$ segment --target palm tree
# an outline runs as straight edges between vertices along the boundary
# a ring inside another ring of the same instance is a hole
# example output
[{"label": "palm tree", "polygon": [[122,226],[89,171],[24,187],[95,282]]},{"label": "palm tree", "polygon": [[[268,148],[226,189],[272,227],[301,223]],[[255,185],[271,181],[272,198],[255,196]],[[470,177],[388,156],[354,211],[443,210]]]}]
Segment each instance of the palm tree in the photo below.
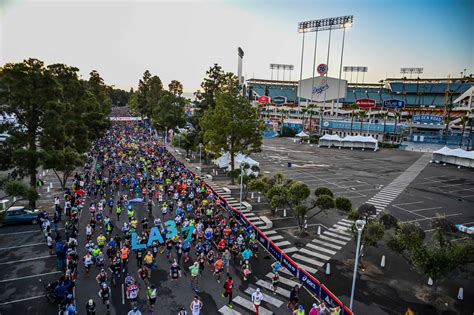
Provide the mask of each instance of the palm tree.
[{"label": "palm tree", "polygon": [[396,113],[395,111],[395,120],[394,129],[394,133],[396,137],[397,138],[398,138],[397,127],[398,120],[401,118],[401,114],[398,110]]},{"label": "palm tree", "polygon": [[323,116],[324,110],[325,109],[321,108],[318,111],[318,113],[320,117],[320,135],[322,135],[323,120]]},{"label": "palm tree", "polygon": [[305,128],[305,115],[308,111],[308,108],[303,108],[301,109],[302,119],[302,125],[304,131]]},{"label": "palm tree", "polygon": [[368,112],[366,111],[368,110],[360,110],[358,113],[358,115],[360,119],[360,134],[362,134],[363,125],[363,121],[365,117],[366,117]]},{"label": "palm tree", "polygon": [[350,107],[352,111],[351,117],[350,134],[352,135],[353,126],[353,122],[355,110],[359,109],[358,108],[357,104],[354,103],[353,105],[352,103]]},{"label": "palm tree", "polygon": [[470,117],[471,117],[470,128],[469,131],[468,138],[468,142],[466,150],[469,150],[470,140],[471,142],[472,127],[473,119],[471,116],[473,116],[474,114],[474,109],[472,109],[471,108],[470,113],[467,114],[469,118]]},{"label": "palm tree", "polygon": [[385,111],[382,115],[384,121],[383,128],[383,137],[382,141],[386,140],[385,139],[386,128],[386,124],[388,116],[388,110],[386,113]]},{"label": "palm tree", "polygon": [[461,136],[459,144],[459,147],[462,148],[462,144],[465,130],[466,123],[467,123],[469,118],[468,118],[467,114],[466,116],[462,116],[461,119],[462,129]]},{"label": "palm tree", "polygon": [[311,135],[312,123],[312,117],[315,106],[314,104],[310,104],[309,106],[308,104],[309,120],[309,125],[308,130],[309,128],[309,132]]},{"label": "palm tree", "polygon": [[[453,108],[453,104],[451,103],[450,103],[446,105],[447,116],[445,116],[445,125],[446,123],[445,132],[444,131],[446,139],[445,142],[447,145],[448,140],[449,122],[450,124],[451,116],[451,112]],[[452,96],[452,93],[451,94]]]}]

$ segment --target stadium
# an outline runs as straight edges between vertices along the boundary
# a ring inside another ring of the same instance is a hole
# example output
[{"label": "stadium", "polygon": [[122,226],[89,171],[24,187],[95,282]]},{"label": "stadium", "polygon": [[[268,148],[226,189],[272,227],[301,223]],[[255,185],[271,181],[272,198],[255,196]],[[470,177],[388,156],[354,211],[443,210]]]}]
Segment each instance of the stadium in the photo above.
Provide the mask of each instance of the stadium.
[{"label": "stadium", "polygon": [[[328,97],[324,102],[312,101],[303,96],[298,107],[298,81],[279,81],[263,79],[249,79],[246,83],[249,98],[260,107],[260,113],[270,130],[280,132],[285,125],[297,133],[303,130],[310,134],[322,135],[326,134],[371,136],[382,142],[401,143],[405,145],[420,144],[442,145],[446,144],[467,147],[471,145],[473,138],[471,130],[472,118],[465,119],[473,110],[474,79],[472,75],[458,78],[447,78],[409,79],[405,77],[399,78],[387,78],[377,83],[350,83],[340,84],[346,87],[338,101],[337,97]],[[384,107],[384,102],[393,100],[404,101],[404,109],[389,109]],[[269,96],[269,101],[266,105],[258,102],[260,96]],[[370,100],[371,106],[359,106],[360,100]]]}]

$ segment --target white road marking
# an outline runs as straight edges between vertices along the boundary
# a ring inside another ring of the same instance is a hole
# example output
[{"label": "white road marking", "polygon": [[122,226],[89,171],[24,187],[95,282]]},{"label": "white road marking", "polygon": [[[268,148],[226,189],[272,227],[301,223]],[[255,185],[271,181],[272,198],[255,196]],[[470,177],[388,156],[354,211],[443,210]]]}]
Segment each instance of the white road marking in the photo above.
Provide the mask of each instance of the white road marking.
[{"label": "white road marking", "polygon": [[30,300],[41,298],[45,297],[45,295],[38,295],[40,296],[35,296],[27,298],[5,302],[0,303],[0,306],[16,303],[17,303]]},{"label": "white road marking", "polygon": [[0,284],[1,283],[13,281],[25,279],[37,277],[54,274],[61,273],[63,272],[61,271],[54,271],[52,272],[46,273],[33,275],[21,277],[8,279],[0,280]]},{"label": "white road marking", "polygon": [[47,245],[43,242],[39,243],[37,243],[21,245],[17,246],[9,247],[0,248],[0,250],[6,250],[18,248],[33,246],[42,245]]},{"label": "white road marking", "polygon": [[37,257],[25,259],[13,261],[4,262],[0,262],[0,265],[6,264],[10,264],[23,262],[37,260],[41,259],[57,257],[54,255],[47,255],[43,256]]}]

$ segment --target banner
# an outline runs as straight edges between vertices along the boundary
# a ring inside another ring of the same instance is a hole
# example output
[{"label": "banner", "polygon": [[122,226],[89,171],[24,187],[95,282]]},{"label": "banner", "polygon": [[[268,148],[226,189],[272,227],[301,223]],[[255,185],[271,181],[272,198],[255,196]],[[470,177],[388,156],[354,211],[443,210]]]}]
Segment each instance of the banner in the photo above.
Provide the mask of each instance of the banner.
[{"label": "banner", "polygon": [[443,123],[443,116],[431,115],[415,115],[412,117],[412,121],[415,123],[432,123],[439,124]]},{"label": "banner", "polygon": [[268,247],[268,251],[274,256],[276,260],[281,262],[282,257],[282,253],[280,249],[272,242],[271,241]]},{"label": "banner", "polygon": [[283,254],[281,259],[281,263],[283,267],[284,267],[291,273],[296,277],[298,273],[298,269],[295,263],[285,254]]},{"label": "banner", "polygon": [[400,100],[385,100],[383,103],[383,107],[387,108],[400,109],[405,107],[405,102]]},{"label": "banner", "polygon": [[300,269],[299,276],[299,280],[308,288],[309,288],[312,293],[317,296],[320,296],[321,292],[321,286],[319,282],[313,277],[303,269]]},{"label": "banner", "polygon": [[376,102],[377,101],[365,98],[363,99],[358,99],[357,98],[356,103],[359,108],[375,108],[376,106]]}]

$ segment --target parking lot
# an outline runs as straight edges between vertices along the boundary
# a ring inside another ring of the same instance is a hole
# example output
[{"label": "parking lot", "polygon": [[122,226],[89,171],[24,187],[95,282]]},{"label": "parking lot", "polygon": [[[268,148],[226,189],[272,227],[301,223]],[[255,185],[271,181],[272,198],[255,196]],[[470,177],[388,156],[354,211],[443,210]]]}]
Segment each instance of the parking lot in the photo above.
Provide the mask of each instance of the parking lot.
[{"label": "parking lot", "polygon": [[0,281],[0,314],[53,314],[56,309],[53,305],[46,304],[43,287],[39,280],[40,278],[46,283],[56,280],[60,274],[56,269],[56,255],[49,255],[44,237],[40,230],[38,225],[24,225],[22,226],[11,226],[0,229],[0,268],[1,272]]},{"label": "parking lot", "polygon": [[419,175],[388,208],[390,212],[394,214],[401,220],[405,222],[417,222],[426,231],[431,231],[431,221],[439,215],[443,215],[451,222],[468,226],[474,225],[474,214],[472,210],[474,207],[474,171],[464,168],[459,169],[451,165],[430,164]]}]

